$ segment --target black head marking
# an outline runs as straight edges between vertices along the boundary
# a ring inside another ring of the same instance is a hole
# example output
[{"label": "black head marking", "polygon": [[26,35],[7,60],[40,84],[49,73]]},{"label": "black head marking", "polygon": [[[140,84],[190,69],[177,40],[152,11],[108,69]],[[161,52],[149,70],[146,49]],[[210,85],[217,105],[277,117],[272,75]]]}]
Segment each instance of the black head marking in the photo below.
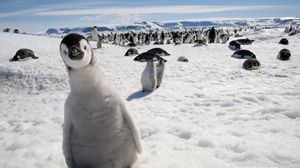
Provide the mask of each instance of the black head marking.
[{"label": "black head marking", "polygon": [[61,43],[66,45],[69,49],[73,46],[78,46],[78,47],[80,46],[79,42],[83,39],[87,40],[86,38],[79,34],[74,33],[70,33],[72,34],[69,34],[63,38],[63,41],[62,39]]}]

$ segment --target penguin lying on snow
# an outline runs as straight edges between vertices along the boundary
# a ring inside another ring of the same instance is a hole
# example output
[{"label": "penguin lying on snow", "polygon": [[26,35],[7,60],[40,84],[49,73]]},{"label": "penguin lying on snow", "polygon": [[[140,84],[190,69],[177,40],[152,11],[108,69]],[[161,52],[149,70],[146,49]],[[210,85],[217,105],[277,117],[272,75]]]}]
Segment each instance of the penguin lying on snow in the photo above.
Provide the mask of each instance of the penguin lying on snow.
[{"label": "penguin lying on snow", "polygon": [[291,56],[291,54],[289,50],[287,49],[282,49],[279,53],[278,52],[277,59],[285,61],[285,60],[289,60]]},{"label": "penguin lying on snow", "polygon": [[239,50],[235,52],[234,52],[232,56],[230,56],[236,58],[241,59],[247,59],[256,58],[255,54],[248,50]]},{"label": "penguin lying on snow", "polygon": [[183,56],[180,56],[177,60],[177,61],[182,62],[189,62],[187,58]]},{"label": "penguin lying on snow", "polygon": [[289,43],[289,42],[286,38],[282,38],[279,42],[279,44],[286,45],[290,44]]},{"label": "penguin lying on snow", "polygon": [[247,38],[245,39],[237,39],[236,41],[240,43],[242,45],[248,45],[252,44],[255,40],[251,40]]},{"label": "penguin lying on snow", "polygon": [[241,48],[241,44],[237,41],[233,40],[235,41],[232,41],[230,42],[228,47],[232,50],[236,51],[234,50],[240,50]]},{"label": "penguin lying on snow", "polygon": [[[134,61],[143,62],[147,62],[146,66],[143,72],[142,73],[141,80],[142,88],[142,92],[151,92],[155,90],[155,89],[159,87],[162,81],[165,65],[165,64],[167,61],[156,54],[154,54],[150,52],[145,52],[141,54],[134,58]],[[159,63],[155,67],[154,62],[159,61]]]},{"label": "penguin lying on snow", "polygon": [[12,61],[19,61],[26,60],[30,58],[34,59],[38,59],[40,57],[35,56],[35,54],[32,50],[28,49],[24,49],[26,48],[22,49],[21,49],[16,52],[15,56],[11,59],[9,60]]},{"label": "penguin lying on snow", "polygon": [[138,55],[139,54],[137,49],[133,48],[129,48],[125,54],[124,56],[131,56]]},{"label": "penguin lying on snow", "polygon": [[109,168],[128,168],[134,163],[137,158],[137,154],[142,152],[138,131],[124,103],[121,98],[104,77],[104,75],[97,65],[93,53],[92,48],[87,39],[78,34],[70,34],[64,37],[60,45],[60,53],[65,64],[68,72],[71,91],[65,103],[65,108],[63,132],[63,151],[68,168],[94,168],[98,167]]},{"label": "penguin lying on snow", "polygon": [[195,47],[202,46],[204,45],[207,46],[206,41],[207,40],[202,39],[194,41],[197,43],[193,46]]},{"label": "penguin lying on snow", "polygon": [[259,61],[256,59],[250,59],[246,60],[243,64],[243,68],[247,70],[258,70],[259,69],[261,65]]}]

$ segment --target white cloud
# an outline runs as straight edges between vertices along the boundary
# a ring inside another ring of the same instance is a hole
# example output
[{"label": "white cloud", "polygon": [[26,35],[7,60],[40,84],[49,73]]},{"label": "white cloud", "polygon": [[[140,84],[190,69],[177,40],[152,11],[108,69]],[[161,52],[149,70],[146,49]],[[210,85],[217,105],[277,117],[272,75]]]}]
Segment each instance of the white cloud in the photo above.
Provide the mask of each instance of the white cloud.
[{"label": "white cloud", "polygon": [[191,5],[187,5],[185,6],[163,6],[141,7],[112,7],[100,8],[88,9],[66,10],[59,10],[47,11],[37,12],[36,15],[49,16],[55,16],[78,15],[105,15],[120,14],[118,15],[127,14],[152,14],[156,13],[161,14],[181,14],[186,13],[184,14],[191,13],[207,13],[220,12],[231,11],[252,10],[256,10],[261,9],[272,8],[272,6],[213,6]]},{"label": "white cloud", "polygon": [[0,18],[4,17],[19,16],[33,13],[44,12],[50,9],[40,8],[42,9],[32,9],[19,11],[4,13],[0,13]]},{"label": "white cloud", "polygon": [[101,15],[85,16],[79,17],[78,20],[83,21],[86,23],[90,23],[94,24],[101,23],[105,22],[107,26],[108,25],[113,25],[126,24],[134,22],[142,21],[143,19],[143,15],[137,14],[104,14],[106,15]]}]

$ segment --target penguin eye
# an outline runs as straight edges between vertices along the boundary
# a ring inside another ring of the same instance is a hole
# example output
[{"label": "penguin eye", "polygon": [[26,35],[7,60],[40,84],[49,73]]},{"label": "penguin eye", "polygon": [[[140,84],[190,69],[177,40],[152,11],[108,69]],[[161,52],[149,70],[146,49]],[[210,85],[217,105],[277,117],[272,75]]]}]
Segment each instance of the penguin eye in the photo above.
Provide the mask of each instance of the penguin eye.
[{"label": "penguin eye", "polygon": [[84,50],[87,50],[87,46],[84,46]]},{"label": "penguin eye", "polygon": [[67,55],[67,51],[64,51],[64,54]]}]

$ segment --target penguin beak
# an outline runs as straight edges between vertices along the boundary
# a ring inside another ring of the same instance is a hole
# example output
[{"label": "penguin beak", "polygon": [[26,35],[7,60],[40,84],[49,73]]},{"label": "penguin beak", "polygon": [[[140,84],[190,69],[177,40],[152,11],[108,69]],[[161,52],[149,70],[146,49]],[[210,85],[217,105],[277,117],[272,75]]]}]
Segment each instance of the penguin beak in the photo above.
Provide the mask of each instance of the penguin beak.
[{"label": "penguin beak", "polygon": [[83,58],[84,54],[79,47],[75,46],[71,46],[69,53],[69,56],[71,60],[81,60]]}]

